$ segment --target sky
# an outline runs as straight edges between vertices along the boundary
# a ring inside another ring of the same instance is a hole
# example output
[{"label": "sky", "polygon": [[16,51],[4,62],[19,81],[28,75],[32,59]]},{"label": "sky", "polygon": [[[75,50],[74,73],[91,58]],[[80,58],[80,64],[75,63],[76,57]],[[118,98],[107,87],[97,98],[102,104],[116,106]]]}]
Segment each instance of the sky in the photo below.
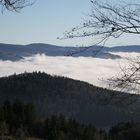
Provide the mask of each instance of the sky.
[{"label": "sky", "polygon": [[[63,32],[64,32],[71,29],[75,26],[78,25],[83,22],[83,20],[87,18],[87,14],[91,13],[90,12],[91,6],[90,0],[36,0],[36,1],[32,6],[26,7],[20,11],[20,13],[11,12],[7,11],[4,11],[4,14],[0,13],[0,43],[17,44],[43,43],[58,45],[65,46],[79,46],[86,45],[86,46],[94,44],[93,38],[83,39],[84,38],[60,40],[56,38],[59,37],[63,37]],[[118,39],[111,39],[105,44],[109,46],[128,45],[133,45],[131,44],[139,45],[140,41],[139,36],[126,35]]]}]

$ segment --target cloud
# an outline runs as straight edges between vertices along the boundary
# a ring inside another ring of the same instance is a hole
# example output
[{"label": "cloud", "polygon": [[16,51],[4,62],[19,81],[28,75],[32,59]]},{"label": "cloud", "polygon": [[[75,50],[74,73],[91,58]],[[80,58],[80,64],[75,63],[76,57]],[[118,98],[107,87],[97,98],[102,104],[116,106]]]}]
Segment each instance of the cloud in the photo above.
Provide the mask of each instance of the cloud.
[{"label": "cloud", "polygon": [[[49,74],[63,76],[88,82],[89,83],[99,86],[104,87],[108,87],[108,82],[106,82],[107,79],[112,77],[116,75],[121,72],[120,68],[120,64],[122,67],[127,65],[128,64],[126,59],[114,59],[116,60],[110,59],[104,59],[89,57],[70,57],[60,56],[55,57],[47,56],[43,54],[41,55],[40,56],[39,54],[31,57],[25,57],[25,59],[20,61],[15,62],[9,61],[0,61],[0,77],[5,76],[7,76],[15,73],[17,74],[22,73],[26,71],[27,72],[39,71],[49,73]],[[119,55],[123,56],[123,58],[135,56],[140,55],[135,53],[128,54],[120,53]]]},{"label": "cloud", "polygon": [[95,58],[89,57],[64,57],[55,57],[45,56],[44,54],[40,55],[39,54],[31,57],[26,57],[24,60],[15,62],[7,61],[0,61],[0,77],[10,75],[16,73],[22,73],[26,71],[26,72],[39,71],[45,72],[51,74],[69,77],[71,78],[89,82],[89,83],[100,86],[105,86],[105,83],[100,79],[105,79],[110,78],[110,77],[115,75],[119,70],[118,64],[120,60],[104,59]]},{"label": "cloud", "polygon": [[91,57],[73,57],[57,56],[55,57],[51,56],[47,56],[43,54],[42,55],[38,54],[30,57],[25,57],[24,60],[14,62],[10,61],[4,61],[0,60],[0,77],[11,75],[15,73],[17,74],[25,72],[29,72],[38,71],[45,72],[49,74],[63,76],[87,82],[97,86],[109,88],[109,84],[107,80],[108,79],[117,75],[121,73],[120,67],[124,67],[129,66],[128,60],[126,59],[131,58],[133,58],[139,55],[139,53],[120,53],[118,54],[124,58],[120,59],[103,59]]}]

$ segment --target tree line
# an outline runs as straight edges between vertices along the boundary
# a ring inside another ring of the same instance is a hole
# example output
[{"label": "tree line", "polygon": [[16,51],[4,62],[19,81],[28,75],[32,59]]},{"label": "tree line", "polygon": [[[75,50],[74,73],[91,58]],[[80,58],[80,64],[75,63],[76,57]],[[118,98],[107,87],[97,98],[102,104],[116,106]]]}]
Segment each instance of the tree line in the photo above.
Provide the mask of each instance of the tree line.
[{"label": "tree line", "polygon": [[131,122],[125,123],[120,123],[114,126],[107,132],[104,130],[96,128],[94,125],[88,124],[83,124],[71,118],[65,118],[64,116],[60,115],[54,115],[50,117],[42,118],[36,113],[34,105],[31,103],[26,103],[19,100],[16,100],[12,102],[8,101],[3,102],[0,107],[0,140],[25,140],[31,138],[31,137],[38,138],[41,140],[133,140],[140,139],[140,124],[138,123]]}]

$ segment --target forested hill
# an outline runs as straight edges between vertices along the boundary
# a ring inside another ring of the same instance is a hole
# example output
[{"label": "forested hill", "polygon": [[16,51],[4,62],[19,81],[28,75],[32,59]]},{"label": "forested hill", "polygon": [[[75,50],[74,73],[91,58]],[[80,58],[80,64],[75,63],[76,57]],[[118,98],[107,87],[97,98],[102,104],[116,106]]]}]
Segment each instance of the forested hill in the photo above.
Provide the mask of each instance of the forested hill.
[{"label": "forested hill", "polygon": [[[121,93],[101,88],[93,86],[85,82],[74,80],[68,78],[49,75],[45,73],[36,72],[32,73],[27,73],[0,78],[0,99],[1,103],[6,100],[12,100],[19,99],[25,102],[32,102],[35,106],[38,112],[42,116],[50,116],[54,114],[62,114],[67,117],[72,117],[77,120],[86,123],[91,123],[97,126],[106,127],[118,122],[123,121],[134,120],[138,121],[140,118],[140,97],[137,95],[130,95],[125,93]],[[135,102],[131,104],[134,100]]]}]

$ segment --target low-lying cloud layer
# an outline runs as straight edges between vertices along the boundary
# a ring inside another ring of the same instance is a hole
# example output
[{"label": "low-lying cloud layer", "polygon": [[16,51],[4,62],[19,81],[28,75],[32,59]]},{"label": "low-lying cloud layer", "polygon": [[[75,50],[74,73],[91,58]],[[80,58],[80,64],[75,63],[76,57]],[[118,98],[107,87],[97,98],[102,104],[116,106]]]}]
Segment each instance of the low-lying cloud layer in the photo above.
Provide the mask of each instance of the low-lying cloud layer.
[{"label": "low-lying cloud layer", "polygon": [[[126,65],[126,60],[122,59],[114,59],[116,60],[110,59],[104,59],[89,57],[64,57],[55,57],[45,56],[44,54],[40,55],[39,54],[32,57],[26,57],[24,60],[15,62],[7,61],[0,61],[0,76],[7,76],[16,73],[16,74],[26,72],[24,71],[29,72],[38,71],[45,72],[50,74],[63,76],[88,82],[94,85],[100,86],[103,87],[108,87],[108,83],[105,81],[109,78],[116,75],[120,72],[120,68],[119,65]],[[130,56],[130,54],[126,54],[122,53],[121,56]],[[136,56],[136,53],[132,54],[131,52],[131,56]]]}]

